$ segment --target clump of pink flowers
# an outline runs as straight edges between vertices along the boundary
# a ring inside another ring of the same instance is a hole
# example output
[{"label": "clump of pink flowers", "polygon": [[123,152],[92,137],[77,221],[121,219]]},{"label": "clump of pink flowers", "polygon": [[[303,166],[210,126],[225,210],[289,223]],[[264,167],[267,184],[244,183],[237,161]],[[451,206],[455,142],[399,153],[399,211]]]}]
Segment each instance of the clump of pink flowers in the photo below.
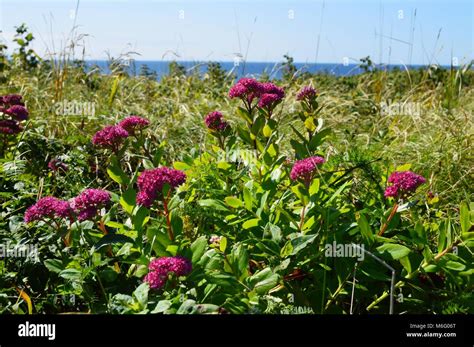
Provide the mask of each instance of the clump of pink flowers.
[{"label": "clump of pink flowers", "polygon": [[138,131],[140,131],[147,127],[150,123],[148,119],[133,115],[135,116],[130,116],[124,119],[117,125],[110,125],[106,126],[102,129],[95,133],[92,139],[92,143],[97,146],[109,149],[117,153],[125,139],[131,135],[133,136]]},{"label": "clump of pink flowers", "polygon": [[277,104],[281,102],[285,95],[283,88],[279,87],[274,84],[270,82],[265,82],[267,83],[262,83],[262,93],[258,103],[258,107],[266,109],[270,114],[273,110],[277,105]]},{"label": "clump of pink flowers", "polygon": [[11,119],[4,119],[0,120],[0,133],[6,134],[8,135],[20,133],[22,129],[21,125],[16,121]]},{"label": "clump of pink flowers", "polygon": [[206,125],[210,130],[219,132],[223,131],[228,128],[229,124],[224,120],[223,119],[223,114],[217,111],[215,111],[210,113],[205,117],[205,121],[204,119]]},{"label": "clump of pink flowers", "polygon": [[294,164],[289,177],[293,180],[301,180],[308,186],[317,172],[318,165],[324,164],[325,160],[323,157],[317,156],[313,156],[311,157],[296,161]]},{"label": "clump of pink flowers", "polygon": [[304,86],[297,94],[296,99],[299,101],[304,101],[302,100],[311,101],[317,96],[317,92],[316,89],[311,86]]},{"label": "clump of pink flowers", "polygon": [[22,96],[15,94],[9,94],[11,95],[0,96],[0,112],[1,116],[0,121],[0,133],[8,135],[20,133],[23,129],[20,123],[28,119],[29,113],[22,100]]},{"label": "clump of pink flowers", "polygon": [[78,220],[81,221],[90,219],[94,218],[97,214],[99,209],[106,207],[110,203],[111,199],[110,193],[104,190],[100,189],[86,189],[79,195],[71,200],[71,206],[74,210],[78,217]]},{"label": "clump of pink flowers", "polygon": [[254,98],[258,97],[262,94],[263,90],[262,84],[256,80],[251,78],[241,78],[235,85],[230,88],[229,93],[229,98],[240,98],[250,103],[252,102]]},{"label": "clump of pink flowers", "polygon": [[148,119],[134,115],[126,118],[120,122],[119,122],[118,126],[119,126],[124,129],[130,134],[132,135],[137,131],[141,130],[147,127],[150,123]]},{"label": "clump of pink flowers", "polygon": [[426,182],[426,179],[422,176],[417,174],[410,171],[395,171],[389,176],[388,181],[389,185],[386,189],[384,193],[385,197],[391,197],[398,198],[406,196],[416,191],[417,188],[422,184]]},{"label": "clump of pink flowers", "polygon": [[25,223],[29,223],[33,221],[43,220],[47,218],[52,219],[56,218],[61,219],[71,217],[72,210],[68,202],[49,196],[40,199],[33,205],[28,208],[25,213],[24,218]]},{"label": "clump of pink flowers", "polygon": [[241,78],[235,85],[230,88],[229,95],[230,99],[239,98],[243,100],[245,106],[250,113],[254,106],[254,100],[257,100],[256,106],[266,110],[270,116],[273,110],[284,97],[285,93],[283,89],[270,82],[261,83],[254,79],[250,78]]},{"label": "clump of pink flowers", "polygon": [[163,187],[167,184],[173,189],[185,183],[186,179],[185,172],[166,167],[161,167],[159,168],[146,170],[142,172],[137,181],[139,191],[137,195],[137,204],[142,205],[149,208],[162,193]]},{"label": "clump of pink flowers", "polygon": [[188,274],[192,271],[192,265],[190,261],[186,258],[181,256],[177,256],[173,257],[163,257],[154,259],[150,262],[149,267],[150,272],[144,277],[144,282],[149,283],[151,289],[158,289],[163,287],[166,283],[170,274],[173,274],[177,276],[184,276]]},{"label": "clump of pink flowers", "polygon": [[122,144],[123,140],[129,136],[129,134],[126,130],[119,126],[106,126],[101,130],[96,133],[95,134],[92,139],[92,143],[97,146],[104,147],[110,149],[114,151],[118,151],[120,145]]}]

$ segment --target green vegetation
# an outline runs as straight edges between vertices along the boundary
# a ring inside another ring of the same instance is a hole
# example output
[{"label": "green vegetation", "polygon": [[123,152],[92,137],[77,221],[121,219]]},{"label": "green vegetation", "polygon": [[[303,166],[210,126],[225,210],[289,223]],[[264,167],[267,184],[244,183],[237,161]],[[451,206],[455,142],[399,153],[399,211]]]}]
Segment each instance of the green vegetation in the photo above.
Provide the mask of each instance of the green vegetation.
[{"label": "green vegetation", "polygon": [[[389,313],[392,272],[367,254],[360,262],[357,258],[326,256],[327,245],[355,243],[394,268],[394,313],[474,313],[473,290],[474,157],[473,152],[474,74],[470,65],[446,70],[432,65],[426,69],[386,71],[373,68],[368,57],[360,61],[370,67],[362,75],[341,77],[295,73],[291,58],[287,56],[282,80],[273,82],[283,88],[286,96],[270,109],[263,107],[246,108],[241,100],[228,98],[229,90],[237,82],[216,63],[210,64],[206,75],[189,74],[177,63],[170,64],[170,73],[157,81],[155,75],[144,67],[138,76],[129,76],[125,59],[111,59],[109,75],[65,54],[53,62],[39,58],[28,46],[34,36],[22,25],[17,30],[15,54],[5,57],[6,45],[0,45],[0,95],[21,94],[30,115],[21,132],[13,135],[0,134],[0,242],[4,250],[25,245],[37,247],[38,257],[0,256],[0,313],[60,313],[64,312],[117,313]],[[108,191],[112,200],[91,219],[24,222],[25,210],[48,195],[69,201],[87,188],[99,188]],[[155,203],[150,208],[137,204],[137,179],[141,172],[159,167],[168,167],[185,172],[187,181],[178,187],[161,186]],[[117,124],[129,115],[139,115],[151,121],[147,128],[121,142],[118,151],[92,145],[92,136],[106,125]],[[192,261],[192,271],[182,276],[171,275],[164,286],[155,290],[143,282],[151,259],[180,255]],[[427,181],[402,201],[384,196],[388,178],[392,172],[410,170],[423,176]],[[308,181],[289,178],[295,161],[314,156],[325,158]],[[203,119],[212,111],[220,111],[229,125],[224,132],[208,129]],[[297,93],[308,84],[319,92],[308,104],[297,100]],[[51,169],[51,160],[65,164],[67,169]]]}]

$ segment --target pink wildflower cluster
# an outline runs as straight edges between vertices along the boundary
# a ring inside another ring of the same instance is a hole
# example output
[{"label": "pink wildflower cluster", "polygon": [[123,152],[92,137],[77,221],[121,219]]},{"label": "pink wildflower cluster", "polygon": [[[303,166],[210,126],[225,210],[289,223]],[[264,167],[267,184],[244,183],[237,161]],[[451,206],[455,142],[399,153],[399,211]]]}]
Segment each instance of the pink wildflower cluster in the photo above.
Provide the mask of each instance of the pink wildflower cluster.
[{"label": "pink wildflower cluster", "polygon": [[220,112],[216,111],[208,114],[205,118],[205,123],[207,127],[211,130],[221,132],[219,131],[224,131],[229,125],[224,119],[223,121],[223,116]]},{"label": "pink wildflower cluster", "polygon": [[24,221],[28,223],[39,220],[43,220],[46,218],[64,218],[71,217],[72,210],[68,202],[50,196],[42,198],[33,205],[28,208],[25,213],[24,217]]},{"label": "pink wildflower cluster", "polygon": [[100,189],[86,189],[79,195],[69,201],[60,200],[54,197],[46,197],[39,200],[33,205],[26,210],[24,217],[26,223],[47,218],[69,218],[72,220],[76,216],[79,221],[90,219],[96,216],[99,209],[106,206],[110,203],[111,196],[108,192]]},{"label": "pink wildflower cluster", "polygon": [[297,180],[299,179],[304,181],[308,185],[313,178],[317,170],[317,166],[324,163],[325,159],[322,157],[316,156],[311,157],[296,161],[291,171],[290,176],[291,180]]},{"label": "pink wildflower cluster", "polygon": [[258,100],[257,105],[261,108],[267,109],[270,113],[279,102],[284,98],[285,94],[283,89],[270,82],[261,83],[254,79],[248,78],[242,78],[229,90],[229,98],[239,98],[243,100],[248,109],[253,107],[251,103],[255,100]]},{"label": "pink wildflower cluster", "polygon": [[106,206],[110,203],[111,198],[110,193],[104,190],[100,189],[85,189],[81,194],[76,197],[72,199],[70,204],[77,215],[79,221],[90,219],[96,216],[99,209]]},{"label": "pink wildflower cluster", "polygon": [[121,121],[118,125],[109,125],[100,130],[96,132],[92,139],[92,143],[97,146],[107,148],[117,152],[120,146],[123,142],[129,135],[133,135],[137,130],[141,130],[149,125],[149,121],[143,117],[135,116],[130,116]]},{"label": "pink wildflower cluster", "polygon": [[394,171],[390,176],[388,180],[389,185],[386,189],[384,193],[385,197],[392,197],[396,198],[407,195],[416,191],[417,188],[422,184],[426,182],[426,179],[422,176],[417,174],[410,171]]},{"label": "pink wildflower cluster", "polygon": [[296,99],[299,101],[308,100],[306,101],[311,101],[316,97],[317,93],[316,89],[315,89],[311,86],[304,86],[297,94],[297,95]]},{"label": "pink wildflower cluster", "polygon": [[92,141],[94,145],[103,147],[111,149],[117,151],[119,147],[123,140],[129,136],[129,134],[126,130],[119,126],[107,126],[99,131],[93,136]]},{"label": "pink wildflower cluster", "polygon": [[186,258],[181,256],[177,256],[173,257],[165,257],[154,259],[150,262],[149,267],[150,272],[145,276],[144,281],[150,284],[150,288],[157,289],[161,288],[165,285],[168,278],[169,274],[173,273],[177,276],[184,276],[188,274],[192,271],[192,265],[190,261]]},{"label": "pink wildflower cluster", "polygon": [[121,121],[118,125],[124,129],[130,134],[134,134],[136,132],[135,131],[143,129],[147,127],[150,123],[148,119],[134,115],[128,117]]},{"label": "pink wildflower cluster", "polygon": [[28,119],[29,113],[27,109],[22,101],[22,96],[15,94],[9,94],[11,95],[0,96],[0,112],[2,115],[0,119],[0,133],[7,134],[16,134],[22,131],[22,127],[20,123]]},{"label": "pink wildflower cluster", "polygon": [[154,169],[146,170],[142,172],[137,181],[139,191],[137,195],[137,204],[147,207],[151,207],[154,201],[162,194],[162,190],[165,184],[168,184],[171,188],[175,188],[182,184],[186,181],[186,176],[184,172],[166,167],[161,167]]}]

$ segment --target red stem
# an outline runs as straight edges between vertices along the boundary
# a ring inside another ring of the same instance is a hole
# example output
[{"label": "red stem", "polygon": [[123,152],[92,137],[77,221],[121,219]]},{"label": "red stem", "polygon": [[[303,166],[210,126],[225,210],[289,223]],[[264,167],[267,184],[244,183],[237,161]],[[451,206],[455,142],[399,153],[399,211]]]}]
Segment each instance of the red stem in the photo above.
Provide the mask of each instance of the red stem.
[{"label": "red stem", "polygon": [[388,227],[388,225],[392,219],[395,215],[397,211],[398,207],[398,205],[399,204],[395,203],[387,220],[384,224],[380,230],[378,234],[378,236],[382,236]]}]

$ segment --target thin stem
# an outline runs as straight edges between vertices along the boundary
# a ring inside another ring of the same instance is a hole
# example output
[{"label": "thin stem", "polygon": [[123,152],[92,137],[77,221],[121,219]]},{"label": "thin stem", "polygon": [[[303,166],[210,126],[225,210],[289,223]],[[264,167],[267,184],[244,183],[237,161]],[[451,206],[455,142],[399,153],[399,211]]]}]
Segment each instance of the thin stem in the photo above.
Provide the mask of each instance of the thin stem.
[{"label": "thin stem", "polygon": [[383,225],[378,234],[378,236],[382,236],[385,232],[388,227],[389,224],[392,219],[395,215],[397,211],[398,207],[398,205],[399,204],[395,203],[386,222]]},{"label": "thin stem", "polygon": [[174,241],[174,235],[171,224],[170,216],[168,208],[168,201],[170,194],[170,192],[168,192],[167,197],[163,199],[164,207],[164,212],[166,219],[167,227],[168,231],[168,235],[171,241]]}]

